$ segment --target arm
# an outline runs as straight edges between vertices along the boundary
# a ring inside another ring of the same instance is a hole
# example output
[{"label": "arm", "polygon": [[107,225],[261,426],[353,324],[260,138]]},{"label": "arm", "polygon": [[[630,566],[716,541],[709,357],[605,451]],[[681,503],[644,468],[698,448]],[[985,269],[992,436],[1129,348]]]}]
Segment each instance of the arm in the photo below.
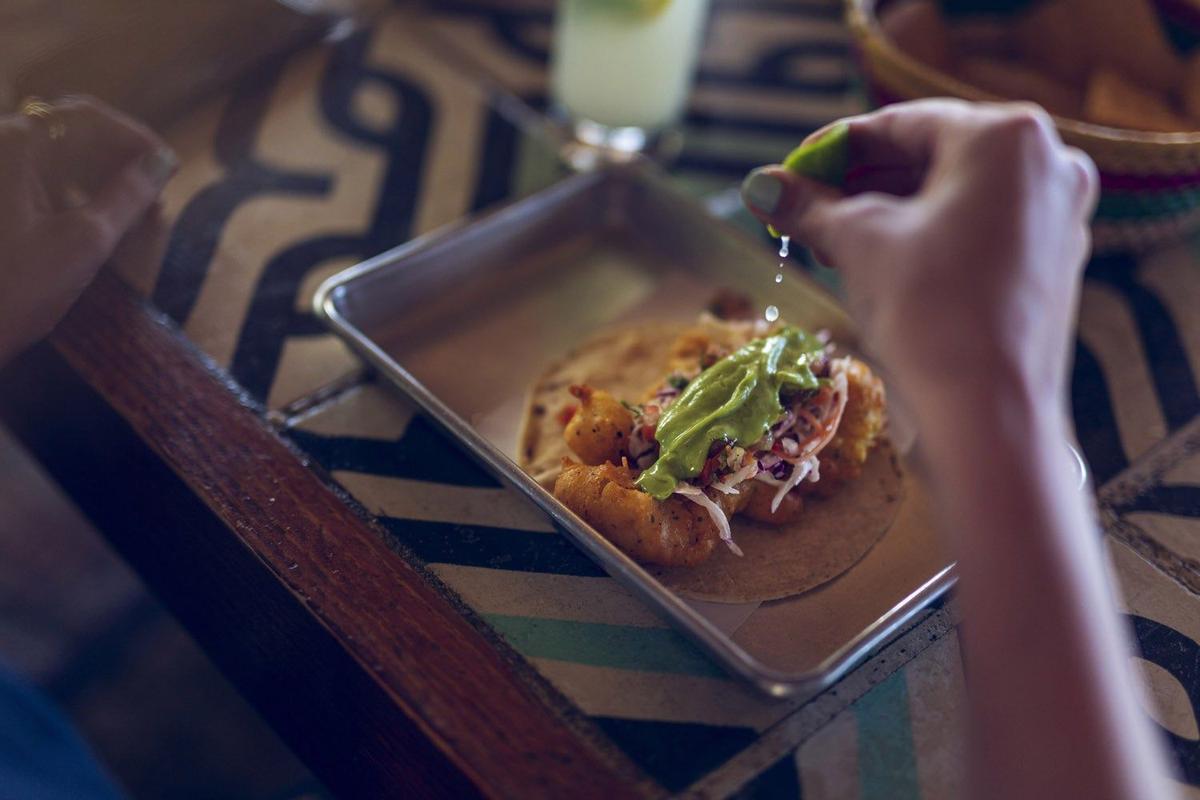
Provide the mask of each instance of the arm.
[{"label": "arm", "polygon": [[1133,693],[1126,636],[1113,607],[1100,536],[1084,496],[1075,486],[1065,447],[1067,431],[1057,407],[1016,383],[1007,391],[964,390],[921,405],[938,416],[922,420],[923,447],[941,514],[959,560],[961,601],[965,617],[962,629],[971,708],[974,797],[1021,797],[1158,798],[1168,796],[1164,779],[1168,771]]},{"label": "arm", "polygon": [[850,121],[851,173],[842,193],[773,167],[754,172],[743,187],[747,202],[760,218],[808,243],[844,274],[850,308],[861,326],[866,346],[888,366],[895,387],[915,413],[922,457],[938,502],[941,524],[958,559],[972,736],[972,797],[1165,797],[1166,765],[1134,695],[1126,637],[1114,609],[1099,535],[1087,501],[1074,485],[1066,448],[1068,429],[1063,412],[1068,353],[1097,182],[1094,168],[1084,154],[1063,145],[1045,114],[1026,106],[926,101],[888,108]]}]

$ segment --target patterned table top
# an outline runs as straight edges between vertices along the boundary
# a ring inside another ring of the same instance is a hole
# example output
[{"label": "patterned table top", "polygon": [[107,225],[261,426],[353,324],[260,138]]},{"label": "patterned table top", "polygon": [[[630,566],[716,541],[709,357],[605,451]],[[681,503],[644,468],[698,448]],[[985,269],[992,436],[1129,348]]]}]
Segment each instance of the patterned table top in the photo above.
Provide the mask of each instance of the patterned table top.
[{"label": "patterned table top", "polygon": [[[169,135],[184,164],[165,195],[173,230],[161,269],[127,269],[126,277],[180,324],[195,343],[249,391],[280,426],[388,529],[398,557],[415,558],[521,654],[599,736],[668,791],[715,797],[941,798],[961,788],[963,684],[954,602],[936,608],[829,691],[805,703],[768,701],[729,678],[558,535],[540,512],[475,466],[404,400],[375,382],[307,310],[319,281],[344,267],[474,211],[533,191],[568,174],[551,144],[517,114],[498,86],[544,109],[551,3],[447,0],[429,10],[396,11],[362,33],[283,58],[185,119]],[[1189,796],[1200,796],[1200,416],[1199,242],[1139,259],[1127,256],[1098,258],[1088,267],[1072,392],[1079,438],[1092,467],[1123,602],[1138,635],[1148,711],[1173,746]],[[685,129],[686,147],[671,173],[712,210],[741,222],[733,187],[751,167],[774,160],[817,125],[862,108],[835,0],[717,0]],[[482,70],[477,74],[447,55],[438,37],[453,39]]]}]

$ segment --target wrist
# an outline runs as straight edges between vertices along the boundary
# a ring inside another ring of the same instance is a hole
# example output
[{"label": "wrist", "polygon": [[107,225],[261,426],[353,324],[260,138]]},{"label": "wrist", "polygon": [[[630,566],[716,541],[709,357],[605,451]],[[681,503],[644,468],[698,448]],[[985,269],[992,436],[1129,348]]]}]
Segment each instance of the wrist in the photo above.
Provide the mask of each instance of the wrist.
[{"label": "wrist", "polygon": [[1075,541],[1092,530],[1084,493],[1079,491],[1078,476],[1068,449],[1070,424],[1056,394],[1030,391],[1020,384],[1008,384],[983,390],[960,389],[946,393],[939,405],[928,405],[918,419],[918,453],[941,511],[942,520],[962,558],[964,550],[996,537],[1019,539],[1029,546],[1034,539],[1052,549],[1060,546],[1052,542]]},{"label": "wrist", "polygon": [[932,468],[941,464],[956,465],[982,458],[993,460],[1000,454],[1029,452],[1047,441],[1060,448],[1068,437],[1065,408],[1057,386],[1037,385],[1014,371],[993,371],[986,375],[964,376],[918,386],[909,401],[913,407],[923,451]]}]

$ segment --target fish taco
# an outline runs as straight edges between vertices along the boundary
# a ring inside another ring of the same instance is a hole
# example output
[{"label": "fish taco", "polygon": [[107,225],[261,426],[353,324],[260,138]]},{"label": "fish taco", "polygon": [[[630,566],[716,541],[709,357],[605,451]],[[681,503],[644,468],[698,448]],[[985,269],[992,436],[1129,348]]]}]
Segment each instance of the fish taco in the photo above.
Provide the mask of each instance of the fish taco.
[{"label": "fish taco", "polygon": [[885,433],[886,401],[882,383],[862,360],[839,353],[826,336],[781,323],[724,320],[707,313],[693,324],[659,323],[626,327],[599,335],[550,368],[533,388],[520,448],[522,466],[587,523],[683,596],[725,602],[770,600],[805,592],[841,574],[864,556],[892,524],[903,494],[901,475]]}]

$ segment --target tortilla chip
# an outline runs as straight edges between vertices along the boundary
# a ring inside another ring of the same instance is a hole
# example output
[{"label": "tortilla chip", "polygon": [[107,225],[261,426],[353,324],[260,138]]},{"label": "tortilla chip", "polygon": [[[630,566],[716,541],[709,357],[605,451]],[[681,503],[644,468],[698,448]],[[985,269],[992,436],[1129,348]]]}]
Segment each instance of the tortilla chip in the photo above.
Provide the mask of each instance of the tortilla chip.
[{"label": "tortilla chip", "polygon": [[1173,110],[1166,97],[1137,85],[1115,71],[1102,69],[1094,73],[1089,84],[1084,105],[1084,115],[1088,120],[1102,125],[1140,130],[1171,132],[1187,131],[1193,126]]},{"label": "tortilla chip", "polygon": [[[734,538],[746,554],[739,558],[720,545],[711,558],[696,567],[646,568],[681,597],[732,603],[773,600],[805,592],[837,577],[858,562],[884,535],[895,519],[904,495],[901,473],[890,443],[883,439],[868,458],[860,478],[846,483],[828,499],[806,498],[804,513],[795,524],[779,527],[759,524],[736,515],[730,520]],[[683,332],[697,327],[698,323],[661,323],[628,327],[598,335],[549,368],[532,390],[520,442],[519,465],[550,489],[561,468],[561,457],[571,455],[563,438],[562,408],[575,403],[566,387],[583,382],[634,403],[662,382],[674,340]],[[718,340],[734,348],[745,342],[737,330],[718,322],[698,324]]]},{"label": "tortilla chip", "polygon": [[1040,105],[1050,113],[1065,116],[1078,116],[1082,100],[1080,93],[1070,86],[1059,82],[1035,69],[1022,64],[983,57],[967,57],[960,62],[959,70],[963,80],[986,91],[1006,99],[1031,101]]},{"label": "tortilla chip", "polygon": [[1154,93],[1169,93],[1176,88],[1183,71],[1183,61],[1168,37],[1152,0],[1068,0],[1070,14],[1084,40],[1089,66],[1094,69],[1107,68],[1128,76],[1132,82]]},{"label": "tortilla chip", "polygon": [[1078,89],[1084,86],[1092,66],[1088,53],[1087,24],[1076,17],[1072,0],[1045,0],[1033,5],[1018,17],[1013,31],[1021,59],[1030,67],[1064,84]]}]

